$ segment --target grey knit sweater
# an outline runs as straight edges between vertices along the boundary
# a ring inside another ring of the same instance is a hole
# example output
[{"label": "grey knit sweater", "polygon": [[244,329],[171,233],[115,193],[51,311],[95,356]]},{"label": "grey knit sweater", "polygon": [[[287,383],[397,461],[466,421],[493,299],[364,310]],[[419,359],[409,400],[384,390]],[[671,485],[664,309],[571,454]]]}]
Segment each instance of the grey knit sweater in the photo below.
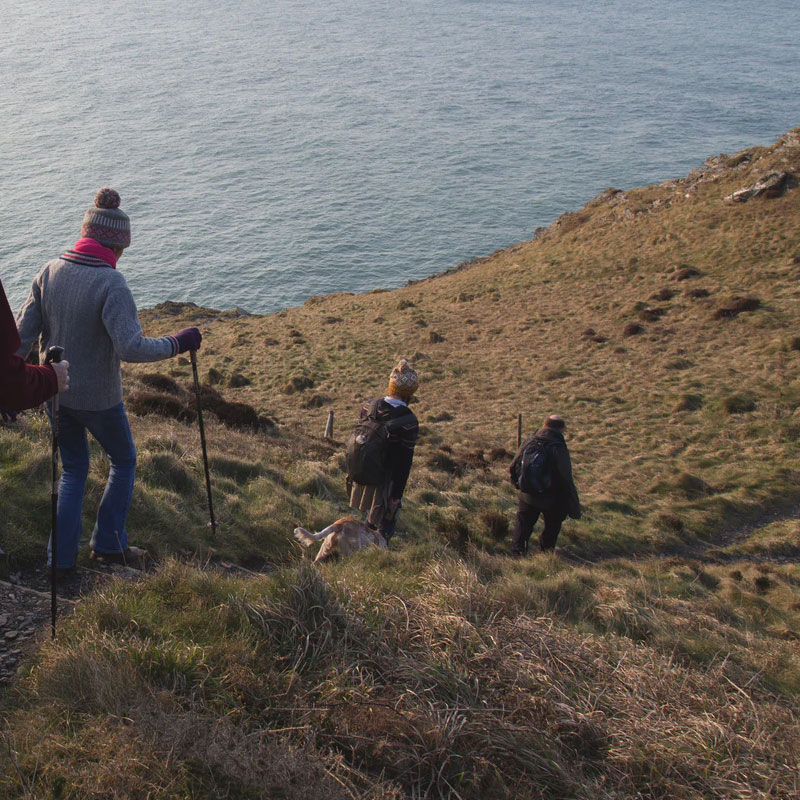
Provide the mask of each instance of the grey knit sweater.
[{"label": "grey knit sweater", "polygon": [[122,402],[121,361],[145,362],[162,360],[177,354],[177,343],[174,337],[147,338],[143,336],[134,299],[122,274],[98,258],[69,251],[60,257],[45,264],[33,282],[29,297],[16,318],[22,343],[18,353],[26,356],[34,340],[41,335],[40,353],[42,361],[49,346],[59,345],[65,348],[64,358],[70,362],[70,390],[59,395],[61,406],[82,410],[105,410]]}]

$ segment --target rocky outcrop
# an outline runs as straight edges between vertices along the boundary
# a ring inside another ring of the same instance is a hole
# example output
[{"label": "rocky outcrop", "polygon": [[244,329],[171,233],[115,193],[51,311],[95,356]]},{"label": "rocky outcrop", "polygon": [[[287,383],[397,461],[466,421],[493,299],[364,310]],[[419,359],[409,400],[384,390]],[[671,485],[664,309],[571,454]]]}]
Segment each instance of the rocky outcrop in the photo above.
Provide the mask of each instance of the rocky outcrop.
[{"label": "rocky outcrop", "polygon": [[763,197],[769,199],[781,196],[793,183],[793,176],[787,172],[772,172],[763,176],[750,186],[740,189],[725,197],[725,202],[732,203],[742,203],[756,197]]}]

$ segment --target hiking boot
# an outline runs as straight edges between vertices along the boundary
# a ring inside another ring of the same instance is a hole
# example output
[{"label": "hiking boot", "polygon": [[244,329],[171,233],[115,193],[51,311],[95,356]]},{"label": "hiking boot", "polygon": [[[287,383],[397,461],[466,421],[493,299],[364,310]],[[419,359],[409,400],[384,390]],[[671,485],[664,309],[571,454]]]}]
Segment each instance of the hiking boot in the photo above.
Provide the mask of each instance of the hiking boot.
[{"label": "hiking boot", "polygon": [[109,565],[113,564],[120,565],[142,571],[147,569],[152,562],[147,551],[141,548],[130,546],[123,551],[114,553],[108,553],[92,550],[90,554],[90,559],[100,564],[104,564]]}]

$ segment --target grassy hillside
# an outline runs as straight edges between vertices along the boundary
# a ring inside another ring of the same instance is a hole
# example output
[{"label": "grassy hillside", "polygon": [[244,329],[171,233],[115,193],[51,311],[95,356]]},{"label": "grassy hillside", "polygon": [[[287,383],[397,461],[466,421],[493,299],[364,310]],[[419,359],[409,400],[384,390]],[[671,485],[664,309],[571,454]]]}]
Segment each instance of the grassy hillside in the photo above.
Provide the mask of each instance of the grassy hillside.
[{"label": "grassy hillside", "polygon": [[[424,380],[417,409],[424,424],[424,440],[408,499],[433,513],[444,505],[471,510],[490,499],[476,487],[487,485],[504,509],[512,495],[500,478],[507,460],[491,468],[491,451],[515,449],[517,414],[522,413],[528,430],[554,410],[567,417],[578,482],[590,513],[569,529],[566,541],[588,553],[659,549],[696,536],[707,538],[737,517],[798,498],[797,442],[800,431],[797,310],[800,249],[797,192],[732,204],[724,198],[768,173],[800,170],[798,136],[794,131],[775,146],[717,158],[685,179],[625,192],[609,190],[528,242],[461,270],[388,293],[311,298],[304,306],[267,317],[206,317],[202,369],[214,370],[223,384],[240,375],[251,383],[225,393],[279,419],[285,430],[321,435],[328,408],[333,408],[340,430],[346,430],[361,400],[380,391],[396,356],[412,357]],[[146,314],[152,333],[191,319],[193,312],[172,318],[165,310]],[[749,298],[754,310],[735,313],[736,298]],[[188,380],[189,367],[173,371]]]},{"label": "grassy hillside", "polygon": [[[525,243],[398,290],[313,297],[301,307],[262,317],[167,304],[141,314],[152,335],[197,322],[205,333],[200,362],[206,397],[218,533],[208,529],[199,439],[192,417],[191,370],[186,360],[126,367],[127,399],[141,458],[130,535],[164,559],[161,571],[135,584],[114,583],[78,607],[55,644],[45,643],[5,702],[0,787],[10,797],[659,797],[798,797],[800,659],[798,434],[800,430],[800,194],[800,128],[774,145],[716,157],[685,178],[635,190],[608,190]],[[341,444],[361,400],[382,392],[396,357],[410,357],[422,375],[417,412],[423,430],[394,549],[311,570],[289,539],[294,523],[320,528],[345,511]],[[506,472],[520,413],[527,432],[553,411],[563,414],[585,517],[564,525],[562,557],[536,555],[519,563],[505,557],[515,497]],[[31,414],[13,428],[0,428],[0,544],[19,567],[41,559],[48,521],[48,432],[44,419]],[[725,198],[773,173],[790,173],[777,194],[736,202]],[[221,558],[275,574],[232,579],[213,570]],[[94,461],[86,512],[98,501],[106,464]],[[329,408],[336,414],[334,442],[321,438]]]}]

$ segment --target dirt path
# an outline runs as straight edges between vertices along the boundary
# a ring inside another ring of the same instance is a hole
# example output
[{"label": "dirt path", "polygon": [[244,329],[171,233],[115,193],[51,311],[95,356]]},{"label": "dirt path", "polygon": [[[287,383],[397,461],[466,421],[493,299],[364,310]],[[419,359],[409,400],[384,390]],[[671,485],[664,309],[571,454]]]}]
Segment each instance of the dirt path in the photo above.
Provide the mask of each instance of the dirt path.
[{"label": "dirt path", "polygon": [[[658,553],[647,553],[634,556],[635,559],[653,559],[678,557],[713,564],[725,564],[740,561],[755,563],[767,563],[784,564],[800,562],[800,544],[790,550],[779,555],[769,554],[741,554],[721,552],[726,548],[746,540],[765,527],[776,522],[800,518],[800,503],[794,503],[765,511],[741,521],[739,524],[730,524],[716,533],[710,541],[699,539],[668,548]],[[618,553],[599,554],[592,558],[586,558],[570,551],[559,548],[557,552],[566,560],[576,564],[591,565],[621,558]]]},{"label": "dirt path", "polygon": [[[0,581],[0,690],[13,682],[20,664],[26,655],[43,638],[51,635],[51,618],[50,579],[49,570],[43,566],[14,573],[6,580]],[[60,582],[57,595],[58,599],[57,608],[59,617],[70,614],[81,598],[115,575],[110,567],[104,571],[79,568],[74,577]]]},{"label": "dirt path", "polygon": [[[0,580],[0,693],[14,681],[20,665],[28,653],[34,649],[42,640],[50,636],[52,632],[50,575],[49,568],[40,566],[13,573],[8,580]],[[118,565],[98,565],[97,568],[78,567],[74,575],[58,582],[56,632],[58,621],[71,613],[84,597],[97,590],[114,577],[130,580],[139,580],[144,573],[134,569]],[[224,561],[206,567],[230,574],[261,574]]]},{"label": "dirt path", "polygon": [[13,680],[20,662],[26,653],[40,637],[50,614],[50,605],[48,599],[23,592],[13,585],[4,582],[0,587],[0,687],[5,686]]},{"label": "dirt path", "polygon": [[711,563],[729,563],[733,561],[750,561],[762,563],[797,563],[800,559],[800,545],[790,552],[779,555],[761,554],[746,555],[720,552],[726,548],[746,540],[762,529],[776,522],[800,518],[800,503],[793,504],[768,510],[746,520],[740,524],[727,526],[716,534],[711,542],[699,540],[686,546],[682,551],[675,554]]}]

